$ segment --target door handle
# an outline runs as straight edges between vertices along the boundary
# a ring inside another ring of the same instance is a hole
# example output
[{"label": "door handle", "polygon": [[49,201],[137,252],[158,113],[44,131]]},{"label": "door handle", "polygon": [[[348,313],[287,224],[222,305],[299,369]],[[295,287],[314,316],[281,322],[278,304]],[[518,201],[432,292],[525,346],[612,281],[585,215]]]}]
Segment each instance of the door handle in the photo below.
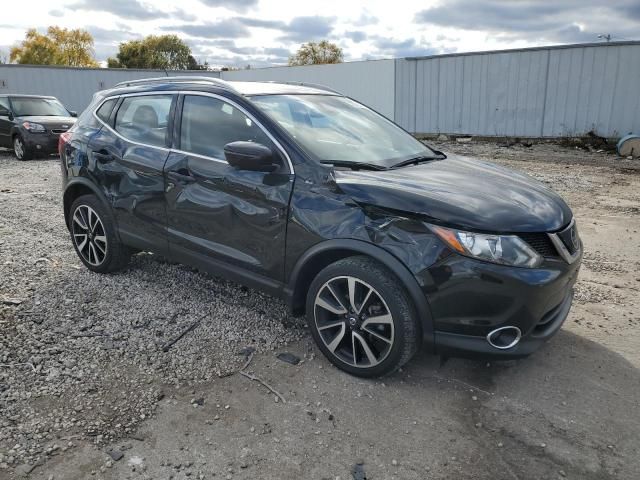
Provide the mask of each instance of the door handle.
[{"label": "door handle", "polygon": [[92,155],[95,160],[101,163],[105,163],[110,162],[114,160],[114,156],[102,150],[103,151],[92,151]]},{"label": "door handle", "polygon": [[166,175],[169,179],[177,183],[183,183],[181,184],[189,183],[193,183],[197,181],[195,177],[188,173],[182,173],[175,171],[171,171]]}]

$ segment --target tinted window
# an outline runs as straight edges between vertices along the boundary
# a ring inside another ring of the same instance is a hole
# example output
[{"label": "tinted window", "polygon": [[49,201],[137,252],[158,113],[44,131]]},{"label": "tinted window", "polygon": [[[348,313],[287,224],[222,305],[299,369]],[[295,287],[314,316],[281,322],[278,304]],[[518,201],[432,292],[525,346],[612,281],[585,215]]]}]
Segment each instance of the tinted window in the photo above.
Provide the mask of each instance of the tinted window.
[{"label": "tinted window", "polygon": [[10,110],[10,108],[8,98],[4,97],[0,97],[0,110]]},{"label": "tinted window", "polygon": [[69,116],[69,112],[62,105],[58,100],[45,98],[19,97],[12,97],[11,100],[13,110],[16,116]]},{"label": "tinted window", "polygon": [[140,143],[157,146],[165,146],[168,133],[168,120],[173,95],[151,95],[149,96],[138,96],[125,98],[117,112],[115,124],[115,130],[128,139]]},{"label": "tinted window", "polygon": [[101,107],[97,110],[96,115],[104,122],[110,125],[109,118],[114,107],[118,99],[111,99],[103,103]]},{"label": "tinted window", "polygon": [[215,98],[204,96],[186,96],[184,100],[181,129],[180,144],[181,150],[224,160],[224,146],[229,143],[237,141],[253,141],[269,147],[275,152],[274,146],[266,134],[248,117],[241,111],[230,104]]}]

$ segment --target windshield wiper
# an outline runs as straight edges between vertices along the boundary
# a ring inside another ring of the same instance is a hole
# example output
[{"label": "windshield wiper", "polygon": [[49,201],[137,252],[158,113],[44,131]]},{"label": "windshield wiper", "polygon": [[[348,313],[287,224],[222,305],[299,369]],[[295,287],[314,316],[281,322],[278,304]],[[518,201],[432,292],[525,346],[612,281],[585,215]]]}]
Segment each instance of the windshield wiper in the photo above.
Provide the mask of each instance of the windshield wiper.
[{"label": "windshield wiper", "polygon": [[447,158],[445,154],[439,151],[435,151],[436,156],[419,156],[411,158],[393,165],[394,166],[388,167],[391,169],[399,168],[404,166],[417,164],[429,161],[438,160]]},{"label": "windshield wiper", "polygon": [[324,160],[319,163],[328,164],[340,167],[345,167],[357,170],[357,169],[378,170],[385,170],[385,167],[373,164],[361,162],[357,162],[337,160]]}]

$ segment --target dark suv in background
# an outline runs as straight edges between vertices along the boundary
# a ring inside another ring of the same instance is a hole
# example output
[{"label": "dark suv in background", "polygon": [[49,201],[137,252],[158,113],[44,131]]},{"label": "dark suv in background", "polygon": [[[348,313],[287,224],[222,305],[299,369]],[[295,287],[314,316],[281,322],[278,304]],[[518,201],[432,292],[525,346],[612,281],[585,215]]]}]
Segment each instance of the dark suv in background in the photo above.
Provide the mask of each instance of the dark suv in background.
[{"label": "dark suv in background", "polygon": [[386,374],[407,362],[422,344],[443,355],[467,355],[503,359],[523,357],[537,349],[560,328],[570,310],[582,249],[572,212],[559,196],[532,178],[482,161],[444,154],[427,147],[392,122],[353,100],[319,86],[270,83],[226,82],[210,78],[177,77],[128,82],[99,93],[72,129],[61,136],[60,154],[64,185],[64,212],[74,246],[82,262],[92,271],[106,273],[123,268],[134,251],[149,250],[284,298],[296,314],[306,313],[310,330],[321,351],[339,368],[361,377]]},{"label": "dark suv in background", "polygon": [[48,96],[22,95],[0,95],[0,147],[12,148],[17,160],[28,160],[37,156],[43,156],[58,152],[59,134],[67,131],[76,122],[76,113],[68,110],[54,97]]}]

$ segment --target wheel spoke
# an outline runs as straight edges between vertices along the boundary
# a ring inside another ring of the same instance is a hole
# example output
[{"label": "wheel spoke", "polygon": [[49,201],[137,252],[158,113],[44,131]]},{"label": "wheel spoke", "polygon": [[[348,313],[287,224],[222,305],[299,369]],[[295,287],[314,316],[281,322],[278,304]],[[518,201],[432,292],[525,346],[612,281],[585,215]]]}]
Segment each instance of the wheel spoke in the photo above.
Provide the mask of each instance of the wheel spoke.
[{"label": "wheel spoke", "polygon": [[336,336],[327,346],[328,349],[333,353],[334,353],[336,349],[345,336],[346,327],[343,323],[340,330]]},{"label": "wheel spoke", "polygon": [[372,330],[367,327],[362,327],[362,330],[375,337],[389,344],[392,344],[392,340],[381,335],[373,330]]},{"label": "wheel spoke", "polygon": [[318,330],[321,331],[339,326],[344,326],[344,322],[340,321],[341,322],[335,322],[319,327]]},{"label": "wheel spoke", "polygon": [[348,311],[341,306],[338,308],[332,305],[325,300],[321,298],[317,298],[316,305],[329,311],[334,314],[339,315],[344,314]]},{"label": "wheel spoke", "polygon": [[106,252],[105,248],[104,248],[97,243],[94,237],[94,241],[93,244],[96,249],[104,256]]},{"label": "wheel spoke", "polygon": [[351,341],[352,345],[352,350],[353,362],[354,366],[357,366],[357,354],[356,350],[355,337],[352,331]]},{"label": "wheel spoke", "polygon": [[[358,340],[368,360],[370,365],[374,365],[378,363],[378,361],[375,355],[372,351],[367,342],[358,332],[353,331],[352,334],[353,338]],[[355,353],[355,342],[354,344],[354,355]]]},{"label": "wheel spoke", "polygon": [[79,245],[76,240],[76,243],[79,251],[82,251],[86,245],[88,236],[85,234],[74,234],[75,237],[83,237],[82,241]]},{"label": "wheel spoke", "polygon": [[74,214],[73,218],[74,222],[78,224],[82,229],[87,230],[89,229],[83,219],[79,209],[74,213]]},{"label": "wheel spoke", "polygon": [[355,304],[356,300],[355,295],[356,297],[356,279],[352,277],[348,277],[347,281],[348,285],[348,292],[350,304],[351,308],[353,312],[358,312],[357,308]]},{"label": "wheel spoke", "polygon": [[370,324],[383,324],[392,325],[393,323],[392,317],[388,312],[387,314],[370,317],[366,318],[362,325],[362,329]]},{"label": "wheel spoke", "polygon": [[[96,251],[94,245],[90,241],[89,246],[89,262],[92,263],[96,264],[98,263]],[[91,257],[93,256],[94,261],[91,260]]]},{"label": "wheel spoke", "polygon": [[327,288],[330,292],[334,298],[342,308],[343,310],[344,311],[340,313],[346,313],[348,310],[340,298],[333,289],[331,285],[327,283]]},{"label": "wheel spoke", "polygon": [[367,303],[369,300],[374,289],[370,288],[366,295],[358,310],[355,311],[359,314],[360,314],[367,304]]},{"label": "wheel spoke", "polygon": [[[92,209],[88,209],[87,212],[87,222],[90,230],[93,234],[95,227],[97,223],[97,216],[94,215]],[[95,218],[95,221],[92,219]]]}]

